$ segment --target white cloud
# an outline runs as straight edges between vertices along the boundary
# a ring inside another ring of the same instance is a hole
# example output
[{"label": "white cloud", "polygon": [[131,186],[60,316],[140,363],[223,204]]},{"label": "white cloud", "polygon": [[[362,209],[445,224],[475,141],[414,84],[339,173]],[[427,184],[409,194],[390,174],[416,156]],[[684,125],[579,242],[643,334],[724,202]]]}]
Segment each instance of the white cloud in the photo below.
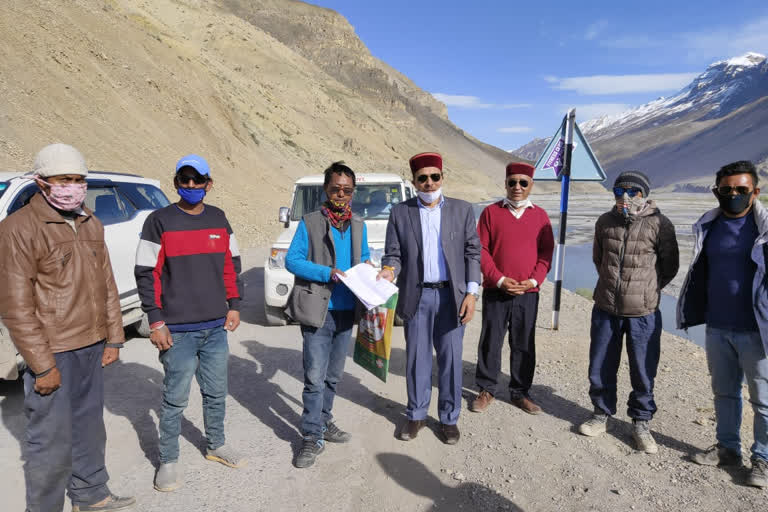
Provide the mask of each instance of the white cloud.
[{"label": "white cloud", "polygon": [[527,133],[532,131],[531,127],[525,126],[511,126],[507,127],[502,127],[495,130],[499,133]]},{"label": "white cloud", "polygon": [[633,107],[629,104],[617,103],[591,103],[593,104],[572,105],[568,106],[564,105],[560,105],[560,113],[564,114],[571,108],[576,108],[577,123],[579,123],[607,115],[617,115]]},{"label": "white cloud", "polygon": [[608,22],[605,20],[598,20],[587,27],[584,37],[584,39],[589,40],[593,40],[597,38],[608,26]]},{"label": "white cloud", "polygon": [[589,95],[599,95],[645,93],[675,90],[681,89],[695,78],[700,73],[667,73],[662,74],[612,75],[601,75],[561,78],[554,83],[554,89],[574,91],[580,94]]},{"label": "white cloud", "polygon": [[466,95],[457,95],[441,93],[432,93],[434,98],[449,107],[453,107],[471,109],[506,109],[529,108],[533,105],[527,103],[513,104],[495,104],[482,102],[480,98],[476,96]]}]

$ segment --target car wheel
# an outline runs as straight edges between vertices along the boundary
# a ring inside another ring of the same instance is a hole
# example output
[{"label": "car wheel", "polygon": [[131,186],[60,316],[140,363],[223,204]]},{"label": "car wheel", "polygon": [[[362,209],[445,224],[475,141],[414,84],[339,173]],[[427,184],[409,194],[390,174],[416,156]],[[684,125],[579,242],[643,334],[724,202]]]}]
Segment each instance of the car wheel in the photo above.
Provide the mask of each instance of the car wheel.
[{"label": "car wheel", "polygon": [[134,326],[137,334],[141,337],[145,338],[149,338],[151,334],[150,324],[148,318],[146,314],[144,314],[139,322],[135,323]]},{"label": "car wheel", "polygon": [[282,326],[287,325],[287,320],[285,316],[284,311],[282,308],[268,306],[266,303],[264,309],[266,321],[266,325],[271,326]]}]

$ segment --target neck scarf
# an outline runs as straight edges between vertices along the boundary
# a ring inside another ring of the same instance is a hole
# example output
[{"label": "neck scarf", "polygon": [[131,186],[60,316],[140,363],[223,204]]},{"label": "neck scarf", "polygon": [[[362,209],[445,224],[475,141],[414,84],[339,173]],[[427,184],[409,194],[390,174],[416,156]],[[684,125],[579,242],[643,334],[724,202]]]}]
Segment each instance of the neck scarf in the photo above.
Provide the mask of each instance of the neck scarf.
[{"label": "neck scarf", "polygon": [[326,200],[321,207],[321,213],[327,217],[332,226],[341,231],[343,230],[345,223],[351,219],[352,215],[351,204],[346,202],[346,204],[330,200]]}]

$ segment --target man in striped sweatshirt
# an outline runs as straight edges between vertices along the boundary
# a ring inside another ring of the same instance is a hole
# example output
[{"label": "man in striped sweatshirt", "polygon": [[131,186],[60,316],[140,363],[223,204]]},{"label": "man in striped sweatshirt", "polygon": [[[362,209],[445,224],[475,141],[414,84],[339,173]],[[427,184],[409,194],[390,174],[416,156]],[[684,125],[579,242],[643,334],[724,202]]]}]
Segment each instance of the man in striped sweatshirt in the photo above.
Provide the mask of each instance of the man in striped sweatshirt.
[{"label": "man in striped sweatshirt", "polygon": [[227,330],[234,331],[240,323],[239,304],[244,292],[240,278],[241,263],[236,239],[223,211],[203,203],[203,198],[213,185],[208,164],[202,157],[192,154],[181,158],[176,165],[174,185],[180,197],[178,202],[151,213],[145,222],[137,252],[135,274],[143,309],[148,316],[151,328],[151,341],[160,351],[160,360],[165,370],[159,444],[160,465],[153,484],[158,491],[172,491],[181,486],[180,473],[177,467],[182,414],[187,405],[192,377],[196,377],[202,394],[205,432],[208,443],[206,458],[231,467],[241,467],[245,461],[236,450],[225,444],[224,423],[228,357]]}]

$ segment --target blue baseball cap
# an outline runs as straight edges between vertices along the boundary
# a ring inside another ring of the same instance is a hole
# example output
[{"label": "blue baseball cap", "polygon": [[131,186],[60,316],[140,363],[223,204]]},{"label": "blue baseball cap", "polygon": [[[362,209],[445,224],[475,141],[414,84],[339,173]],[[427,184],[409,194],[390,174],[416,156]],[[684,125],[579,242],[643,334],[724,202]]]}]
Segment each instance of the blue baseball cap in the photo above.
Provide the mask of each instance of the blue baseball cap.
[{"label": "blue baseball cap", "polygon": [[210,169],[206,160],[201,156],[194,154],[189,154],[183,157],[176,163],[176,170],[177,174],[182,167],[192,167],[201,175],[210,177]]}]

